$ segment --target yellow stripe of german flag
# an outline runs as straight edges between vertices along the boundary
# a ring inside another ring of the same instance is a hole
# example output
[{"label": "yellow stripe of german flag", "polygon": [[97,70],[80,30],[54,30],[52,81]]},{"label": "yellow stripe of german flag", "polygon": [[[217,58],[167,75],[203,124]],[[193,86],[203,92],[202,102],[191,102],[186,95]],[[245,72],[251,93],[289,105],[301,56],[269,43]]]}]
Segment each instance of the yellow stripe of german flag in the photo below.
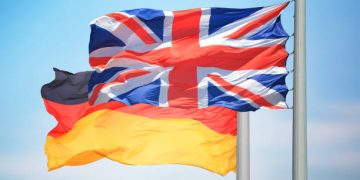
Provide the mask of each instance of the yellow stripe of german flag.
[{"label": "yellow stripe of german flag", "polygon": [[50,171],[66,165],[80,165],[89,163],[105,157],[124,164],[141,165],[164,164],[181,164],[197,166],[222,175],[226,175],[230,171],[235,171],[236,165],[236,136],[230,134],[218,133],[197,120],[189,118],[151,118],[107,109],[103,109],[88,114],[77,121],[73,128],[65,134],[56,138],[48,136],[46,142],[45,150],[48,157],[48,166]]}]

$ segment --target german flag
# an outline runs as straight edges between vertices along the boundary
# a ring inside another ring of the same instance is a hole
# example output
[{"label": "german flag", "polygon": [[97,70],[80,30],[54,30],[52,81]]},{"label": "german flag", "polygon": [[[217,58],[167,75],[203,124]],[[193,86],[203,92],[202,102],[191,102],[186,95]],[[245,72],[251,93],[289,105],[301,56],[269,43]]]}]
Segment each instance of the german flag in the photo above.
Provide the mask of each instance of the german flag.
[{"label": "german flag", "polygon": [[48,133],[45,149],[48,160],[48,170],[54,170],[63,166],[83,165],[103,158],[107,158],[125,164],[134,165],[179,164],[197,166],[225,176],[229,171],[235,171],[236,167],[236,112],[226,108],[213,106],[203,109],[162,108],[144,104],[130,106],[114,101],[93,106],[88,104],[88,82],[91,75],[91,71],[73,74],[62,70],[54,69],[56,77],[53,81],[43,86],[41,92],[47,111],[55,117],[58,122],[57,126]]}]

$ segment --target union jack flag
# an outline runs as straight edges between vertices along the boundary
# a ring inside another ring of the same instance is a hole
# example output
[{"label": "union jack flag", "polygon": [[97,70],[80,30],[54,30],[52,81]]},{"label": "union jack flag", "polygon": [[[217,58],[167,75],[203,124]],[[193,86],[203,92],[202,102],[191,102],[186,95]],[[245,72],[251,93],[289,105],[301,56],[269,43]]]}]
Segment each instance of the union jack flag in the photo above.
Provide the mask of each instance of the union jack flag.
[{"label": "union jack flag", "polygon": [[289,36],[284,30],[281,24],[280,13],[289,3],[265,7],[243,9],[223,8],[203,8],[174,11],[166,11],[150,9],[135,9],[112,13],[100,17],[91,22],[91,34],[89,47],[90,55],[90,65],[97,71],[91,75],[88,88],[90,103],[97,104],[112,101],[119,101],[129,105],[143,103],[166,107],[195,108],[204,108],[210,106],[222,106],[239,111],[253,111],[261,108],[282,109],[287,108],[285,101],[288,90],[285,84],[285,78],[288,73],[286,66],[286,61],[288,54],[285,48],[285,44]]}]

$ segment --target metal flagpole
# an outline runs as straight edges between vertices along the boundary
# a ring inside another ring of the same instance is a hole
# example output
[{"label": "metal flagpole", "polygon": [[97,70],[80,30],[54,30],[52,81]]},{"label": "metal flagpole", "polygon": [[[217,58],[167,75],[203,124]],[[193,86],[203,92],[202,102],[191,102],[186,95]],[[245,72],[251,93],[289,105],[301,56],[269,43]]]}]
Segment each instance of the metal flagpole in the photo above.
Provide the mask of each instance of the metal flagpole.
[{"label": "metal flagpole", "polygon": [[237,176],[236,180],[250,180],[250,143],[249,126],[250,128],[249,119],[249,112],[241,112],[237,113],[237,171],[236,176]]},{"label": "metal flagpole", "polygon": [[295,0],[295,39],[294,46],[295,50],[294,55],[294,94],[293,101],[294,105],[293,114],[293,180],[307,180],[307,128],[306,93],[306,0]]}]

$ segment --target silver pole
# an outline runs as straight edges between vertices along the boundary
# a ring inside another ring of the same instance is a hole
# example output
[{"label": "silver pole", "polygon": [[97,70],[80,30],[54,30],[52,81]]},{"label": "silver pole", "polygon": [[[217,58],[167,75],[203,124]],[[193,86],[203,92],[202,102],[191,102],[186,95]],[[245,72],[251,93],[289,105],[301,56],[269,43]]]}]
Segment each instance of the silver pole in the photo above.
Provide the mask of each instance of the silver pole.
[{"label": "silver pole", "polygon": [[293,180],[307,180],[307,121],[306,98],[306,0],[295,0],[295,39],[294,46],[295,50],[294,57],[294,97],[293,101],[294,105],[293,116]]},{"label": "silver pole", "polygon": [[250,128],[249,121],[249,112],[239,112],[237,115],[237,167],[237,180],[250,180],[250,143],[249,126]]}]

